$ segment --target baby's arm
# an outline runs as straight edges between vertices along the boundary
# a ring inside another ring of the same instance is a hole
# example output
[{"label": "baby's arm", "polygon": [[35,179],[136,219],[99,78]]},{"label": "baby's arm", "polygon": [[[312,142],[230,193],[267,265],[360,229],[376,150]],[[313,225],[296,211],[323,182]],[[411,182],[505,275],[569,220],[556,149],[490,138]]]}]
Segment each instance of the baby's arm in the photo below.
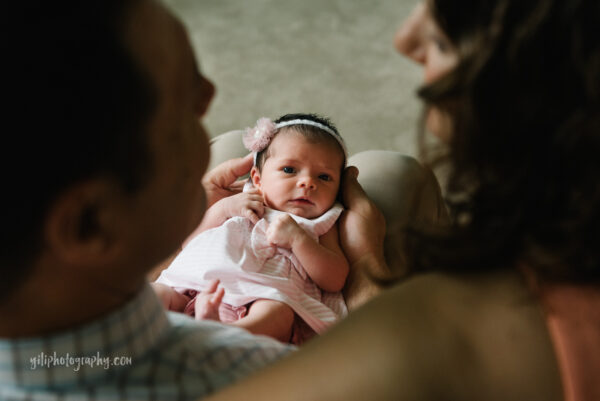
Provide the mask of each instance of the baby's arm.
[{"label": "baby's arm", "polygon": [[246,217],[256,224],[264,213],[264,207],[262,195],[255,189],[227,197],[220,200],[208,208],[202,221],[198,227],[188,238],[189,239],[206,230],[219,226],[232,217],[239,216]]},{"label": "baby's arm", "polygon": [[291,249],[313,281],[323,290],[333,292],[340,291],[344,285],[349,269],[348,263],[340,247],[339,242],[337,225],[335,225],[317,241],[312,238],[288,215],[283,215],[271,223],[267,231],[267,238],[271,243],[284,248]]}]

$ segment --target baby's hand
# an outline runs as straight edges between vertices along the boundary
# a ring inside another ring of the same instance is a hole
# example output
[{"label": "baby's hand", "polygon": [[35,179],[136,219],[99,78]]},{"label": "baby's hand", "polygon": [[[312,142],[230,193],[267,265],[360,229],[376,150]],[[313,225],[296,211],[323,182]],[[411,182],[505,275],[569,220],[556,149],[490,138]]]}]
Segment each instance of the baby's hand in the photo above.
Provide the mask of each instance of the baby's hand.
[{"label": "baby's hand", "polygon": [[286,214],[279,216],[270,223],[266,233],[267,239],[271,244],[288,249],[292,249],[294,242],[306,234],[304,230],[299,226],[293,218]]},{"label": "baby's hand", "polygon": [[226,213],[229,218],[236,216],[245,217],[251,220],[251,221],[255,225],[264,213],[264,209],[263,196],[255,189],[252,190],[234,195],[224,199],[223,200]]},{"label": "baby's hand", "polygon": [[222,287],[218,287],[219,280],[212,280],[209,286],[205,291],[201,291],[196,297],[195,306],[195,320],[208,319],[218,321],[220,321],[219,312],[219,307],[221,304],[224,294],[224,290]]}]

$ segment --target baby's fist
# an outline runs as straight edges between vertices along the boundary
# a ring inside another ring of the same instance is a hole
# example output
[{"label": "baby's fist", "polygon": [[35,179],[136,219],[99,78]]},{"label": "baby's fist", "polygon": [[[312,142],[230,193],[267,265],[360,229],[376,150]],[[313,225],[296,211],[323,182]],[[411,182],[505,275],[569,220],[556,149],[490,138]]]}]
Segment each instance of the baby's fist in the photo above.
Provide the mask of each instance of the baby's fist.
[{"label": "baby's fist", "polygon": [[269,225],[266,233],[267,239],[271,244],[288,249],[292,249],[294,242],[307,233],[299,226],[293,218],[286,214],[276,217]]}]

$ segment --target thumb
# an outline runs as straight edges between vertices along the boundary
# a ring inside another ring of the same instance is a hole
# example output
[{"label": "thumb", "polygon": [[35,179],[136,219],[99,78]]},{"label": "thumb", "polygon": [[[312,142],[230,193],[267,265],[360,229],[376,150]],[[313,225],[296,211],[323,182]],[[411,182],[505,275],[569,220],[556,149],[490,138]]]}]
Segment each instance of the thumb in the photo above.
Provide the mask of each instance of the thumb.
[{"label": "thumb", "polygon": [[244,157],[232,159],[221,163],[205,175],[204,182],[214,185],[221,188],[226,188],[233,184],[240,177],[246,174],[251,170],[253,163],[253,154],[251,153]]},{"label": "thumb", "polygon": [[352,209],[356,207],[358,203],[367,199],[368,198],[362,186],[358,183],[357,179],[359,172],[358,168],[354,166],[349,166],[345,171],[342,180],[342,197],[344,205],[347,209]]}]

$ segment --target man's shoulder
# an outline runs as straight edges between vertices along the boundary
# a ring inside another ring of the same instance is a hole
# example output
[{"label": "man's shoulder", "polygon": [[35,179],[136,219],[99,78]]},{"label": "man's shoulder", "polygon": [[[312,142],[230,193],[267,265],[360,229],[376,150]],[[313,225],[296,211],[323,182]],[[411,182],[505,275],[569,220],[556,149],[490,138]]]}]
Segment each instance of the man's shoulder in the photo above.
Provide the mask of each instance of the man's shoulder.
[{"label": "man's shoulder", "polygon": [[[180,391],[180,385],[187,389],[187,394],[197,397],[205,395],[246,376],[278,360],[291,352],[295,348],[264,336],[255,336],[245,330],[211,321],[197,321],[181,313],[168,312],[170,327],[163,335],[161,341],[146,353],[145,357],[138,361],[135,371],[130,372],[131,376],[143,378],[150,371],[154,370],[153,381],[156,388],[162,391]],[[178,378],[174,384],[173,380],[174,376]]]},{"label": "man's shoulder", "polygon": [[236,327],[209,320],[196,320],[184,314],[169,311],[168,317],[172,327],[165,340],[172,347],[178,347],[188,352],[190,357],[214,357],[220,354],[223,358],[236,361],[245,360],[247,364],[265,365],[293,351],[295,347],[280,342],[265,336],[254,335],[246,330]]}]

